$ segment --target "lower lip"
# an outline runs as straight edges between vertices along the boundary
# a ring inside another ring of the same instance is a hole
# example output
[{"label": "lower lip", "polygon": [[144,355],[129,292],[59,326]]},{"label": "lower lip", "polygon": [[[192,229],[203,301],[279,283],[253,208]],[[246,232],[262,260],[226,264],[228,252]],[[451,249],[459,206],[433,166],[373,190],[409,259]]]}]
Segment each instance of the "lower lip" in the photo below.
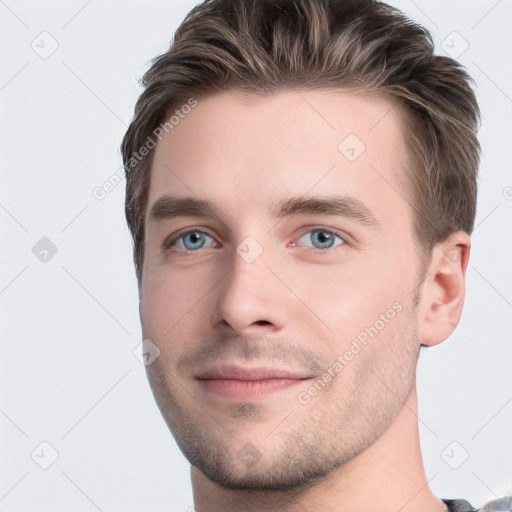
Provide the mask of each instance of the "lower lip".
[{"label": "lower lip", "polygon": [[250,399],[259,398],[266,395],[280,391],[289,389],[296,386],[306,380],[296,379],[287,379],[276,378],[272,379],[253,380],[249,381],[230,379],[198,380],[207,391],[229,398],[244,399]]}]

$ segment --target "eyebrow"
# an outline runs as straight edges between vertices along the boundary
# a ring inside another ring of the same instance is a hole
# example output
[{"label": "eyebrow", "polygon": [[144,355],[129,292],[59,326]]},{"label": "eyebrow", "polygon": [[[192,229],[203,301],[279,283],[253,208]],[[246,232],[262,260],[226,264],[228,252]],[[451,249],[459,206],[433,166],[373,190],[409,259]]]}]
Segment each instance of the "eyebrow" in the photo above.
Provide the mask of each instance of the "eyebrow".
[{"label": "eyebrow", "polygon": [[[296,215],[320,215],[339,216],[355,220],[360,225],[373,229],[380,229],[380,224],[376,217],[366,205],[356,198],[348,196],[335,195],[333,196],[301,196],[282,199],[271,206],[270,213],[273,218],[279,219]],[[183,197],[166,195],[161,197],[152,205],[148,218],[148,222],[156,222],[162,220],[188,216],[195,217],[211,218],[217,220],[222,220],[222,213],[214,204],[207,200],[190,197]]]}]

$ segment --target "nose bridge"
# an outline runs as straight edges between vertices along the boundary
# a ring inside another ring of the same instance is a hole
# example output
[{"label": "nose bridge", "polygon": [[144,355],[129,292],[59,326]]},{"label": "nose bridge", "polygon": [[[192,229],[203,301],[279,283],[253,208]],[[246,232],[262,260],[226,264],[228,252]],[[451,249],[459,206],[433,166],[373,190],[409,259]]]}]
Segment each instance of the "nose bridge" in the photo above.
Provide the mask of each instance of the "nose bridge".
[{"label": "nose bridge", "polygon": [[236,252],[232,257],[231,269],[222,281],[221,287],[216,299],[213,323],[228,323],[234,330],[242,330],[256,323],[259,325],[263,322],[272,324],[276,327],[282,327],[286,321],[286,301],[279,289],[279,284],[267,267],[268,261],[271,251],[266,251],[260,243],[252,236],[247,236],[236,248]]},{"label": "nose bridge", "polygon": [[247,298],[250,296],[256,298],[262,293],[264,286],[266,268],[264,264],[264,260],[261,256],[253,261],[246,261],[239,255],[237,249],[237,254],[233,256],[232,269],[228,277],[227,292],[235,296],[241,293]]}]

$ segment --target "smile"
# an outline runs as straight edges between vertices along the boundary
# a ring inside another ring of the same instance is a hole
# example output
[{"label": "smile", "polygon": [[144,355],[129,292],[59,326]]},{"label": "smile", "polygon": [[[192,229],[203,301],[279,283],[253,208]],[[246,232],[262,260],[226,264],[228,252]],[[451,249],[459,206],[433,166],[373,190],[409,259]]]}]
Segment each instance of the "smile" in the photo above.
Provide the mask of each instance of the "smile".
[{"label": "smile", "polygon": [[251,369],[232,366],[225,366],[223,367],[207,370],[198,376],[196,378],[205,391],[228,398],[237,399],[252,399],[261,398],[270,394],[290,389],[299,385],[305,380],[309,380],[311,376],[306,374],[282,369],[262,368],[255,368]]}]

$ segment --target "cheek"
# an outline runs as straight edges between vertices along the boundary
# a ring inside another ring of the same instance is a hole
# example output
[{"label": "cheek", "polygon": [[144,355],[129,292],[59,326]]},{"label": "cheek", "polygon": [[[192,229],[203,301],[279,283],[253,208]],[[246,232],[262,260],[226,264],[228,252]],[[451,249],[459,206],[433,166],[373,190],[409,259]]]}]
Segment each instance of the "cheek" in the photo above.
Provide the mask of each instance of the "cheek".
[{"label": "cheek", "polygon": [[294,276],[293,289],[305,304],[298,302],[295,314],[299,318],[310,317],[315,324],[324,324],[323,329],[327,328],[326,334],[332,338],[333,333],[342,344],[368,327],[372,325],[396,303],[405,304],[406,296],[411,287],[406,280],[407,271],[404,267],[405,263],[392,257],[385,259],[380,251],[380,256],[366,255],[358,255],[350,260],[338,265],[316,267],[312,265],[303,268],[301,272]]},{"label": "cheek", "polygon": [[199,275],[190,271],[172,270],[162,266],[156,269],[150,269],[143,275],[141,309],[141,321],[144,332],[144,336],[165,341],[175,336],[184,326],[188,326],[189,332],[191,322],[199,324],[201,318],[204,322],[205,315],[200,312],[203,299],[213,285],[207,275]]}]

